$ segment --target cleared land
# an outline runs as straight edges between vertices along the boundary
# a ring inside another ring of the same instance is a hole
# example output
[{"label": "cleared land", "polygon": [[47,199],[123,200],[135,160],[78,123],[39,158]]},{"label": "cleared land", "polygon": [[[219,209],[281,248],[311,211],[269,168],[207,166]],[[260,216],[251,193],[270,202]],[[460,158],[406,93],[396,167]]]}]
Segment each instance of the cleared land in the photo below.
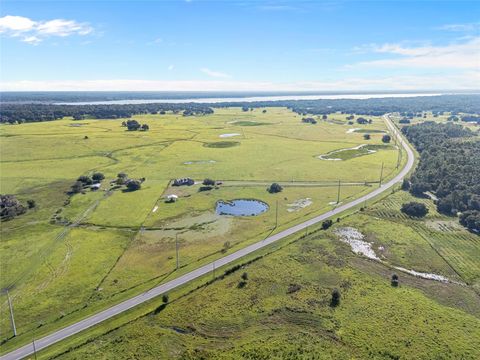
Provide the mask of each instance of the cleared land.
[{"label": "cleared land", "polygon": [[[219,109],[212,116],[184,117],[174,114],[137,116],[139,122],[150,124],[149,132],[127,132],[121,125],[122,120],[60,121],[1,127],[1,147],[2,193],[14,193],[20,200],[35,199],[38,208],[2,225],[1,260],[2,288],[9,288],[14,302],[18,333],[27,336],[60,322],[82,316],[175,276],[175,235],[179,236],[181,273],[266,237],[275,227],[275,208],[278,202],[278,230],[331,209],[337,200],[336,180],[365,184],[341,186],[341,202],[369,192],[379,179],[382,161],[385,179],[394,175],[399,153],[392,149],[333,163],[318,159],[316,155],[364,144],[363,134],[350,133],[344,115],[333,115],[315,125],[301,123],[301,118],[288,110],[269,108],[266,114],[260,109],[246,113],[238,109]],[[257,217],[241,218],[222,217],[214,213],[216,201],[237,198],[255,198],[267,203],[271,210]],[[107,176],[101,190],[73,196],[67,205],[65,193],[79,175],[90,174],[99,170]],[[199,192],[199,186],[171,188],[168,181],[178,177],[191,177],[200,181],[207,177],[224,181],[226,185],[211,191]],[[109,191],[109,181],[122,171],[135,178],[146,177],[141,190],[134,192]],[[1,332],[4,340],[10,336],[6,297],[2,293]],[[267,192],[265,184],[274,181],[288,183],[282,193],[274,195]],[[373,118],[373,124],[363,126],[369,129],[386,130],[381,118]],[[311,204],[290,212],[291,204],[309,197]],[[166,204],[163,197],[171,192],[179,195],[178,203]],[[234,147],[208,147],[204,144],[238,142]],[[381,145],[381,133],[373,134],[369,144]],[[221,134],[242,133],[231,140],[222,140]],[[257,181],[262,185],[254,186],[246,181]],[[244,121],[263,124],[256,127]],[[77,226],[63,226],[64,221]]]}]

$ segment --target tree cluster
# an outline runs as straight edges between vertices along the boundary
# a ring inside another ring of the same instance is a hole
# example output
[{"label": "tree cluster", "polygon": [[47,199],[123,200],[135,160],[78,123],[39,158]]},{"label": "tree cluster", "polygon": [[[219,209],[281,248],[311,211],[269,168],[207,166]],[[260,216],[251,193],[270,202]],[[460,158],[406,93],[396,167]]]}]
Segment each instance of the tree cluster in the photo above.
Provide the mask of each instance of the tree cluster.
[{"label": "tree cluster", "polygon": [[424,217],[428,212],[429,211],[425,204],[416,202],[410,202],[402,205],[401,210],[404,213],[410,216],[415,217]]},{"label": "tree cluster", "polygon": [[421,155],[418,166],[409,183],[409,191],[416,196],[424,196],[425,192],[433,192],[438,199],[436,203],[439,212],[449,215],[456,215],[461,212],[461,223],[472,230],[480,231],[477,220],[480,213],[480,142],[472,131],[454,123],[440,124],[432,122],[426,122],[421,124],[405,127],[401,130]]},{"label": "tree cluster", "polygon": [[[0,195],[0,217],[1,221],[11,220],[17,216],[24,214],[27,210],[27,207],[21,204],[19,200],[13,195]],[[34,200],[28,200],[28,208],[31,208],[35,207],[35,203]]]}]

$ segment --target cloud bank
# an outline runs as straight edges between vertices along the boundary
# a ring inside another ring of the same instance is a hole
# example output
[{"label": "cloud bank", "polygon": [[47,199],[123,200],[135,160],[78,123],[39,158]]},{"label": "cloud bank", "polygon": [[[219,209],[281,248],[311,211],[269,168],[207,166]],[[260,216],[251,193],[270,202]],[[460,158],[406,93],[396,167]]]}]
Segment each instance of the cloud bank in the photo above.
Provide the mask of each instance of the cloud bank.
[{"label": "cloud bank", "polygon": [[93,32],[93,28],[86,23],[80,23],[73,20],[56,19],[45,21],[36,21],[26,17],[7,15],[0,19],[0,34],[14,38],[18,38],[22,41],[29,44],[36,45],[49,37],[55,36],[58,37],[67,37],[73,35],[87,35]]}]

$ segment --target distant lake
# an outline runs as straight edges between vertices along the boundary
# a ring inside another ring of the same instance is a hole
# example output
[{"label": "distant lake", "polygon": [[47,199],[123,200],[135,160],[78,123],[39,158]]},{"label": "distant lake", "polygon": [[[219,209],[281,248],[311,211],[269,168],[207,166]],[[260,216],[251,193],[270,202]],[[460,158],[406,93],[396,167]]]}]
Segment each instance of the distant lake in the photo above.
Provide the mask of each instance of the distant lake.
[{"label": "distant lake", "polygon": [[251,102],[272,101],[295,100],[319,100],[324,99],[328,100],[341,99],[360,99],[358,100],[374,98],[401,98],[423,96],[436,96],[443,95],[440,93],[380,93],[376,94],[334,94],[330,95],[326,94],[312,95],[286,95],[264,96],[229,97],[214,97],[210,98],[206,97],[202,98],[166,99],[137,99],[115,100],[97,101],[75,102],[57,102],[53,104],[58,105],[115,105],[139,104],[160,103],[180,104],[183,103],[212,103],[235,102]]}]

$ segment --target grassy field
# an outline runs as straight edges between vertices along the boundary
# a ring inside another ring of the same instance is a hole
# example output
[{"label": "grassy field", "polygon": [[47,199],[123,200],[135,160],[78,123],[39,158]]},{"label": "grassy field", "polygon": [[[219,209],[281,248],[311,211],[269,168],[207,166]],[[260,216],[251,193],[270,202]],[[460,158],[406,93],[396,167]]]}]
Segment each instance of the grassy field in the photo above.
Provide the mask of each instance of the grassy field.
[{"label": "grassy field", "polygon": [[[189,292],[173,293],[167,306],[161,306],[161,299],[125,325],[111,323],[60,346],[55,346],[41,355],[63,360],[91,358],[116,359],[142,358],[199,359],[419,359],[477,359],[480,355],[480,298],[473,285],[480,277],[478,266],[465,273],[451,261],[469,263],[480,256],[479,238],[453,225],[445,226],[446,219],[435,212],[433,204],[424,199],[431,212],[426,219],[416,221],[399,212],[400,204],[411,199],[410,195],[400,191],[358,213],[344,218],[330,230],[316,232],[291,243],[208,285]],[[343,227],[354,227],[363,233],[378,253],[383,246],[382,262],[352,254],[349,246],[339,241],[335,231]],[[390,266],[399,266],[424,272],[436,272],[449,277],[453,281],[470,283],[466,285],[428,280],[395,270]],[[458,241],[462,237],[473,242],[470,248],[459,246],[456,253],[436,253],[441,250],[429,244],[434,238],[437,245]],[[335,287],[341,291],[341,304],[335,308],[330,307],[330,293]],[[389,278],[393,272],[399,273],[400,287],[391,287]],[[420,229],[430,229],[430,240],[426,239]],[[242,273],[247,273],[246,285],[240,286]]]},{"label": "grassy field", "polygon": [[[356,183],[340,187],[340,201],[344,202],[372,190],[379,178],[383,162],[383,179],[393,176],[397,169],[398,151],[394,146],[382,147],[381,137],[386,128],[381,118],[374,117],[370,125],[348,125],[344,114],[334,114],[314,125],[301,123],[301,117],[284,108],[271,108],[245,112],[238,108],[217,109],[210,116],[186,117],[176,114],[135,116],[137,120],[150,126],[149,132],[128,132],[121,125],[122,120],[65,120],[0,127],[1,147],[1,193],[14,194],[23,202],[34,198],[38,207],[13,220],[2,223],[0,264],[2,289],[9,289],[14,304],[18,333],[26,336],[47,326],[54,328],[56,323],[112,303],[147,286],[175,275],[175,236],[179,237],[181,273],[221,256],[336,206],[338,181]],[[215,202],[240,198],[260,199],[269,205],[270,210],[256,217],[240,218],[220,216],[215,213]],[[100,190],[70,197],[65,194],[79,176],[92,174],[96,170],[106,175]],[[169,185],[171,178],[190,177],[198,181],[208,177],[224,182],[219,188],[199,193],[199,186],[174,188]],[[132,178],[146,178],[141,190],[135,192],[111,191],[109,183],[120,172],[125,172]],[[378,151],[333,162],[319,159],[317,155],[364,145],[375,147]],[[6,294],[1,292],[0,331],[2,340],[11,345]],[[273,181],[284,184],[284,192],[270,195],[265,189]],[[180,197],[177,203],[165,204],[164,196],[174,193]],[[352,132],[353,127],[373,132],[371,140],[364,140],[362,132]],[[278,206],[278,227],[275,221]]]}]

